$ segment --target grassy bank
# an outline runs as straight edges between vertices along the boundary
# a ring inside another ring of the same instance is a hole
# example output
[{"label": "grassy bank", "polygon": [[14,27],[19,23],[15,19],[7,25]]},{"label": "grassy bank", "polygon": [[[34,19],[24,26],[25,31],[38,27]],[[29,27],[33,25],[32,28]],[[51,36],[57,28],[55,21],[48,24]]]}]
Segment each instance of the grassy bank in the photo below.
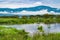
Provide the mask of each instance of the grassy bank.
[{"label": "grassy bank", "polygon": [[52,18],[44,18],[38,17],[40,18],[0,18],[0,24],[25,24],[38,23],[42,23],[40,22],[44,23],[48,23],[46,24],[51,23],[60,23],[60,18],[54,18],[56,19]]},{"label": "grassy bank", "polygon": [[0,40],[60,40],[60,33],[56,33],[55,35],[55,33],[46,35],[42,35],[38,33],[35,33],[32,37],[28,35],[28,32],[26,32],[23,30],[18,30],[14,28],[6,27],[0,26]]},{"label": "grassy bank", "polygon": [[18,16],[0,16],[0,24],[25,24],[38,23],[42,23],[40,22],[48,24],[49,23],[60,23],[60,15],[50,15],[46,14],[44,15],[36,15],[24,16],[24,15],[20,17]]},{"label": "grassy bank", "polygon": [[28,33],[26,32],[24,31],[26,30],[18,30],[14,28],[6,27],[0,26],[0,40],[26,40],[27,38],[25,37],[28,37]]}]

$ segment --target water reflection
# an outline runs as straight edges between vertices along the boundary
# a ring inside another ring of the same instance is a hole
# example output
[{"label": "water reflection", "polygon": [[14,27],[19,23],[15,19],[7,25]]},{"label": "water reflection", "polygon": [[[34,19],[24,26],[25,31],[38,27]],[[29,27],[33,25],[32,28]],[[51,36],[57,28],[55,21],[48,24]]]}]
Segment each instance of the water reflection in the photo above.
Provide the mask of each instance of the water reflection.
[{"label": "water reflection", "polygon": [[[7,27],[11,27],[21,30],[19,29],[23,29],[28,32],[31,33],[37,32],[38,31],[37,27],[38,29],[38,26],[43,26],[43,28],[46,34],[46,32],[52,33],[55,32],[57,32],[55,33],[60,32],[60,24],[56,23],[55,24],[51,24],[47,25],[49,24],[39,23],[41,24],[28,24],[16,25],[3,25]],[[50,28],[47,27],[50,26]]]}]

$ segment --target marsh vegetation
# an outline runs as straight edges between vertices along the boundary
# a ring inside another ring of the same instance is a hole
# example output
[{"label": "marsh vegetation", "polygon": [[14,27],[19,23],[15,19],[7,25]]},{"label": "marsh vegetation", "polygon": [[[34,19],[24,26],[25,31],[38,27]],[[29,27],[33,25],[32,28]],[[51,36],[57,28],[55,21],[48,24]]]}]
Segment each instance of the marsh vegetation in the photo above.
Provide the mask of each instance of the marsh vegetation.
[{"label": "marsh vegetation", "polygon": [[[8,27],[0,26],[0,40],[60,40],[60,33],[51,33],[47,35],[46,34],[42,34],[42,35],[39,33],[34,33],[33,36],[28,35],[29,33],[24,30],[18,30],[14,28]],[[42,28],[43,27],[40,27],[37,29],[43,33]]]},{"label": "marsh vegetation", "polygon": [[[60,40],[60,33],[49,33],[49,31],[48,29],[48,34],[45,34],[43,29],[42,26],[40,26],[37,28],[39,32],[37,32],[30,36],[29,34],[28,36],[29,32],[27,32],[23,29],[21,30],[17,30],[19,29],[9,27],[1,26],[0,27],[0,40]],[[46,14],[44,15],[34,15],[24,16],[26,15],[19,17],[21,16],[14,15],[16,16],[0,16],[0,25],[3,24],[3,25],[6,24],[4,25],[8,24],[6,25],[10,24],[8,25],[19,24],[31,24],[38,23],[36,24],[43,23],[47,24],[49,29],[50,29],[49,24],[56,23],[60,23],[60,15],[53,15],[49,14],[51,15]],[[41,33],[42,33],[42,34],[41,35]]]},{"label": "marsh vegetation", "polygon": [[50,15],[52,14],[48,15],[50,14],[46,14],[44,15],[35,15],[25,16],[25,15],[20,17],[16,15],[17,16],[1,16],[0,19],[0,24],[26,24],[39,23],[44,23],[48,24],[55,23],[60,23],[60,15]]}]

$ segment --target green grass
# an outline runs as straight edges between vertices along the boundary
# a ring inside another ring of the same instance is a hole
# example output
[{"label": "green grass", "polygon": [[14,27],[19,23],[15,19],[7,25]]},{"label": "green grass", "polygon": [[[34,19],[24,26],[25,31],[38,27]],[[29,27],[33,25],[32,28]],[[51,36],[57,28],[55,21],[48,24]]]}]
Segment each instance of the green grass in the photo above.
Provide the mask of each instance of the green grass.
[{"label": "green grass", "polygon": [[34,34],[33,39],[34,40],[60,40],[60,33],[55,33],[57,34],[50,34],[46,35]]},{"label": "green grass", "polygon": [[6,27],[0,26],[0,40],[25,40],[26,38],[27,36],[28,38],[28,32],[26,32],[23,30],[18,30],[14,28]]},{"label": "green grass", "polygon": [[37,18],[33,17],[35,18],[0,18],[0,24],[25,24],[38,23],[42,23],[40,22],[48,24],[53,23],[60,23],[60,18],[54,18],[56,19],[52,18],[40,18],[42,17]]},{"label": "green grass", "polygon": [[51,33],[47,35],[46,34],[42,35],[39,33],[34,33],[33,36],[29,36],[27,31],[26,33],[25,30],[18,30],[14,28],[8,27],[0,26],[0,40],[60,40],[60,33]]},{"label": "green grass", "polygon": [[55,23],[60,23],[60,15],[47,14],[43,14],[45,15],[30,15],[29,17],[25,15],[21,16],[21,19],[18,15],[10,16],[0,16],[0,24],[25,24],[38,23],[42,23],[40,22],[48,24]]}]

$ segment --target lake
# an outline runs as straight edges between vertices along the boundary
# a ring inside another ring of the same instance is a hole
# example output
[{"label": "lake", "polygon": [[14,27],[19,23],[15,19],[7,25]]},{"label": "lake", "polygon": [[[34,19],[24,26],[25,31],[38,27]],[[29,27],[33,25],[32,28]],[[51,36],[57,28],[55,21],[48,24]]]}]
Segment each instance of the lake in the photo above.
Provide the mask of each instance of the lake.
[{"label": "lake", "polygon": [[[56,33],[60,32],[60,24],[56,23],[52,24],[46,24],[42,23],[38,24],[34,23],[35,24],[27,24],[15,25],[4,25],[5,27],[11,27],[15,28],[19,30],[24,29],[25,31],[31,33],[29,34],[35,33],[39,30],[38,29],[37,30],[38,26],[43,26],[43,31],[44,29],[45,33],[49,32],[52,33]],[[49,27],[51,28],[48,28]],[[2,26],[3,26],[3,25],[2,25]]]}]

